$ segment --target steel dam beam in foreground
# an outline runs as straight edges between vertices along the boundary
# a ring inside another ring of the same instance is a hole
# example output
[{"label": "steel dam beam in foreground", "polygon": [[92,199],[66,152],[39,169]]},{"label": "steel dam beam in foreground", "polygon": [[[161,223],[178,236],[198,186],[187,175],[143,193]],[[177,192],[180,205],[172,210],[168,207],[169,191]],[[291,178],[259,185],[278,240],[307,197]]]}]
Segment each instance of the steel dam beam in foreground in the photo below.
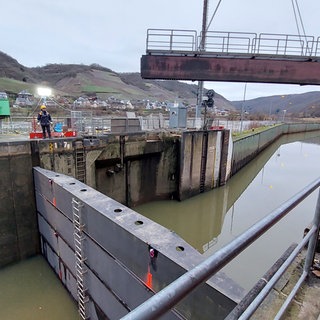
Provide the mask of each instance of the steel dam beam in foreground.
[{"label": "steel dam beam in foreground", "polygon": [[320,63],[314,60],[292,60],[271,58],[253,57],[226,57],[178,55],[169,55],[153,54],[151,55],[143,55],[141,59],[141,77],[147,79],[169,79],[180,80],[203,81],[247,82],[273,83],[286,84],[315,85],[320,85]]},{"label": "steel dam beam in foreground", "polygon": [[[98,320],[103,319],[117,320],[124,316],[186,272],[204,261],[204,257],[176,234],[70,176],[37,167],[33,167],[36,205],[42,253],[72,296],[78,303],[78,308],[82,319]],[[244,295],[244,290],[231,279],[221,272],[203,284],[173,310],[160,319],[166,320],[185,319],[209,319],[213,313],[216,319],[224,319],[236,305]]]}]

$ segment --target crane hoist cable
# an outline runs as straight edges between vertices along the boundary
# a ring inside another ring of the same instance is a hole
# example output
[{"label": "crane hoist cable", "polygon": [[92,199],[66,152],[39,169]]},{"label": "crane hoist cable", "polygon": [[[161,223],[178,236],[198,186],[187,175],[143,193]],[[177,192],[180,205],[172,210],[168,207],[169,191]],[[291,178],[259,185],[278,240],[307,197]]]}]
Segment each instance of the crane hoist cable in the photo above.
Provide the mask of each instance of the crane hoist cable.
[{"label": "crane hoist cable", "polygon": [[223,0],[219,0],[219,1],[215,9],[215,11],[214,11],[209,23],[208,24],[206,28],[206,30],[207,32],[215,16],[222,1]]},{"label": "crane hoist cable", "polygon": [[[291,0],[292,5],[294,13],[296,25],[297,27],[298,33],[300,40],[304,37],[305,43],[306,41],[306,46],[307,50],[310,50],[310,55],[312,50],[308,45],[308,40],[306,34],[302,17],[299,6],[298,1],[299,0]],[[302,29],[303,35],[301,35],[300,27],[299,26],[299,22]],[[297,17],[298,14],[298,18]],[[297,19],[299,18],[299,20]]]},{"label": "crane hoist cable", "polygon": [[210,20],[209,24],[207,24],[207,18],[208,6],[209,0],[204,0],[203,10],[202,31],[201,42],[200,40],[199,49],[204,51],[206,39],[206,34],[215,16],[222,1],[223,0],[219,0],[219,1]]}]

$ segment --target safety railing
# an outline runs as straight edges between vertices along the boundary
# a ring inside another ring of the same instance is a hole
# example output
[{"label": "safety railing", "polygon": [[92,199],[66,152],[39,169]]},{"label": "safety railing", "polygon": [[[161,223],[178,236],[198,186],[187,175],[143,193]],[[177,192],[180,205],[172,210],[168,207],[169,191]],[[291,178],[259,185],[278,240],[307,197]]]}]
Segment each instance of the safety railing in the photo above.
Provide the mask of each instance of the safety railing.
[{"label": "safety railing", "polygon": [[[251,244],[289,213],[295,207],[320,186],[320,178],[318,178],[280,206],[221,249],[205,260],[197,266],[184,274],[155,295],[122,318],[122,320],[147,320],[156,319],[162,315],[173,307],[199,285],[207,280],[214,275]],[[316,245],[318,238],[320,222],[320,192],[318,196],[313,222],[308,232],[303,239],[284,262],[281,266],[251,303],[247,307],[237,319],[249,319],[272,289],[275,284],[280,278],[291,264],[299,253],[305,246],[308,242],[308,247],[303,272],[297,283],[294,287],[276,316],[275,319],[280,319],[284,313],[311,269],[314,257]],[[228,320],[234,318],[230,317]]]},{"label": "safety railing", "polygon": [[[253,33],[228,32],[220,32],[218,31],[214,32],[206,31],[205,51],[213,52],[230,53],[243,53],[247,54],[252,52],[252,46],[254,45],[253,41],[257,38],[257,34]],[[202,32],[200,36],[199,41],[202,37]]]},{"label": "safety railing", "polygon": [[274,34],[261,33],[258,37],[253,39],[254,44],[252,53],[263,54],[271,54],[287,56],[291,55],[296,56],[308,56],[312,55],[314,41],[314,37],[310,36],[305,36],[301,37],[296,35]]},{"label": "safety railing", "polygon": [[314,50],[315,54],[315,56],[320,56],[320,37],[318,37],[317,40],[313,45]]},{"label": "safety railing", "polygon": [[159,52],[172,54],[177,53],[204,54],[236,54],[265,55],[279,55],[287,57],[293,56],[308,57],[315,57],[320,56],[320,37],[315,39],[313,36],[260,33],[260,34],[244,32],[212,31],[205,32],[205,41],[203,41],[202,33],[198,34],[195,30],[156,29],[148,29],[147,33],[146,50],[148,54]]},{"label": "safety railing", "polygon": [[147,51],[150,50],[178,51],[196,51],[198,47],[197,40],[197,32],[193,30],[183,30],[161,29],[148,29],[147,36]]}]

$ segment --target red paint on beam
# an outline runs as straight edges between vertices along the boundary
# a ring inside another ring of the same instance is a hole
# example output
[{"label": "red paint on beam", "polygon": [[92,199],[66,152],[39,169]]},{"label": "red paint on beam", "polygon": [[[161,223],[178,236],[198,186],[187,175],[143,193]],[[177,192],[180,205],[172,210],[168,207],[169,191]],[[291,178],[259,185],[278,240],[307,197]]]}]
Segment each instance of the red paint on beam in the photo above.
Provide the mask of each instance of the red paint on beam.
[{"label": "red paint on beam", "polygon": [[216,57],[200,57],[186,56],[144,55],[141,59],[141,74],[142,78],[153,79],[169,79],[182,80],[205,81],[216,81],[249,82],[272,83],[298,84],[305,85],[320,85],[320,62],[314,61],[282,60],[270,59],[258,57],[253,58],[239,57],[226,58]]}]

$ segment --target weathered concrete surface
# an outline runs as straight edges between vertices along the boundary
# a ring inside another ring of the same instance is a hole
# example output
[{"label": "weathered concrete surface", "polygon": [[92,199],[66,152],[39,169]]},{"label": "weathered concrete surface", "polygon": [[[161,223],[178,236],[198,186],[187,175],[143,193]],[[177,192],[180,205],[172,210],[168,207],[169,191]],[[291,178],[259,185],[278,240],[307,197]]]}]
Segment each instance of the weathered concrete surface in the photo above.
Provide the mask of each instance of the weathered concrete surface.
[{"label": "weathered concrete surface", "polygon": [[[133,206],[153,200],[177,198],[178,180],[178,163],[180,138],[173,135],[156,134],[149,135],[142,133],[118,137],[108,141],[106,148],[95,158],[95,188],[105,194],[120,202],[129,206]],[[86,149],[86,156],[89,158],[93,151]]]},{"label": "weathered concrete surface", "polygon": [[[295,260],[293,264],[289,267],[287,271],[279,281],[268,297],[251,318],[255,320],[268,320],[273,319],[284,302],[291,290],[294,286],[302,273],[305,255],[305,251],[303,251]],[[317,320],[320,315],[320,301],[319,297],[320,289],[320,278],[311,273],[307,280],[307,281],[303,283],[297,294],[285,314],[282,319],[291,320]],[[320,255],[316,254],[316,260],[319,261]]]},{"label": "weathered concrete surface", "polygon": [[202,192],[207,191],[224,184],[230,173],[230,166],[227,166],[229,145],[233,143],[228,139],[229,135],[229,130],[210,130],[208,131],[195,131],[183,132],[181,140],[179,168],[180,172],[179,191],[179,199],[182,200],[189,198]]},{"label": "weathered concrete surface", "polygon": [[230,171],[229,158],[231,158],[229,146],[233,143],[228,139],[229,131],[211,131],[194,131],[175,133],[166,132],[150,133],[141,132],[122,135],[111,134],[106,136],[87,138],[64,138],[45,140],[37,140],[25,142],[27,145],[31,143],[32,158],[39,163],[40,167],[60,173],[72,176],[116,200],[131,207],[150,201],[165,199],[171,199],[182,200],[221,185],[227,180]]},{"label": "weathered concrete surface", "polygon": [[184,137],[181,148],[181,152],[180,183],[179,198],[183,200],[192,196],[199,193],[200,174],[201,166],[201,160],[203,139],[203,135],[197,134],[193,132],[184,132]]},{"label": "weathered concrete surface", "polygon": [[39,251],[39,238],[36,217],[36,212],[34,200],[32,169],[33,165],[32,161],[30,144],[23,142],[9,142],[0,144],[0,200],[1,204],[0,209],[0,267],[19,260],[24,259],[33,255]]},{"label": "weathered concrete surface", "polygon": [[233,175],[252,160],[262,151],[281,136],[290,133],[290,134],[302,132],[319,131],[320,129],[320,124],[316,123],[292,123],[288,124],[284,124],[273,127],[259,133],[253,134],[249,136],[239,139],[233,142],[233,148],[231,168],[231,175]]}]

